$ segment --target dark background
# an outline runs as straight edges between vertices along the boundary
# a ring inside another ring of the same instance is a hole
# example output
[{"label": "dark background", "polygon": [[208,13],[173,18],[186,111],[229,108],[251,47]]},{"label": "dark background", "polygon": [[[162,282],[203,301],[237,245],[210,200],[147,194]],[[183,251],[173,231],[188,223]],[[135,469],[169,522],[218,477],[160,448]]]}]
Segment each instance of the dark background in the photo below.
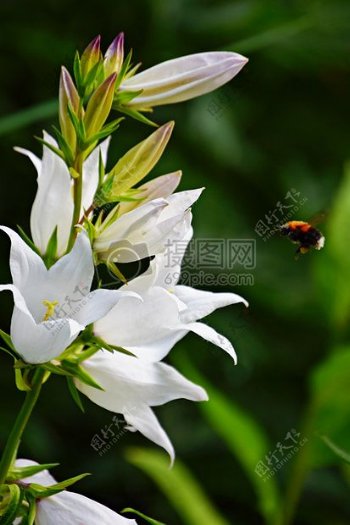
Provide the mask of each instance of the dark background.
[{"label": "dark background", "polygon": [[[271,442],[267,449],[272,451],[292,427],[303,433],[301,420],[309,399],[309,377],[337,344],[347,344],[348,304],[344,303],[342,323],[333,319],[332,287],[346,287],[350,277],[345,267],[340,285],[334,271],[342,255],[331,251],[332,239],[321,252],[313,252],[294,260],[294,247],[276,234],[265,242],[254,231],[257,221],[274,209],[292,187],[308,200],[293,218],[307,220],[315,214],[326,211],[321,230],[327,233],[332,210],[341,210],[346,199],[343,174],[349,151],[350,4],[346,1],[176,0],[142,0],[91,2],[2,0],[0,7],[0,114],[1,192],[0,222],[14,227],[19,224],[29,232],[29,213],[36,189],[34,169],[12,149],[15,144],[41,153],[40,144],[33,138],[55,121],[52,101],[56,98],[60,64],[71,67],[75,49],[82,50],[95,35],[102,34],[104,49],[119,31],[125,31],[127,48],[133,47],[135,61],[142,61],[144,68],[174,57],[207,50],[235,50],[248,56],[250,61],[237,78],[220,91],[183,104],[155,109],[154,118],[160,124],[174,118],[177,124],[170,145],[153,174],[183,169],[182,189],[207,186],[203,196],[193,209],[196,237],[257,239],[257,259],[253,285],[233,289],[248,299],[251,306],[246,314],[239,305],[214,314],[208,322],[232,340],[240,361],[236,368],[224,353],[191,334],[172,351],[179,369],[195,380],[198,371],[235,406],[254,419]],[[177,510],[148,476],[125,459],[130,446],[153,447],[140,434],[126,434],[102,458],[90,446],[91,437],[111,422],[112,415],[87,402],[84,416],[72,402],[61,378],[54,378],[48,382],[22,444],[21,455],[43,462],[61,462],[55,474],[60,480],[86,471],[94,473],[75,489],[117,510],[129,505],[169,524],[196,523]],[[179,460],[186,464],[226,523],[247,525],[264,524],[249,477],[259,482],[257,474],[242,467],[242,449],[234,454],[210,418],[199,406],[181,400],[156,410],[176,449]],[[310,461],[315,469],[307,477],[295,524],[344,525],[350,522],[349,489],[345,467],[324,447],[316,445],[319,460]],[[14,387],[11,357],[1,354],[0,441],[4,443],[23,396]],[[151,131],[145,125],[127,120],[116,135],[110,151],[111,162]],[[1,282],[9,282],[7,239],[1,238]],[[1,295],[1,325],[8,329],[12,305],[11,296]],[[275,476],[283,494],[290,481],[292,460]],[[339,444],[350,449],[349,431],[336,439],[329,424],[329,433]],[[345,227],[341,245],[346,253],[350,237]],[[240,426],[225,427],[227,434],[241,433]],[[14,115],[33,106],[32,112]],[[245,454],[253,445],[247,439]]]}]

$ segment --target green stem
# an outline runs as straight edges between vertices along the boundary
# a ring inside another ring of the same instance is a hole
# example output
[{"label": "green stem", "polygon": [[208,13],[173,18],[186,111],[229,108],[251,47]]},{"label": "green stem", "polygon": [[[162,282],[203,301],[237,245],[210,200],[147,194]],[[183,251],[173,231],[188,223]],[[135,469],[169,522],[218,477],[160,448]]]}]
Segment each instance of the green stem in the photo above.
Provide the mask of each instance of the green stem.
[{"label": "green stem", "polygon": [[74,168],[78,176],[74,180],[74,207],[73,218],[71,228],[71,232],[67,251],[69,252],[73,247],[77,232],[76,231],[76,226],[80,220],[81,207],[82,201],[83,179],[83,154],[78,151],[74,165]]},{"label": "green stem", "polygon": [[309,471],[309,453],[311,448],[315,408],[312,403],[306,410],[301,434],[308,439],[308,440],[299,452],[293,465],[286,493],[283,515],[281,519],[280,525],[292,525],[305,480]]},{"label": "green stem", "polygon": [[27,392],[25,400],[19,413],[16,420],[6,444],[0,463],[0,485],[5,482],[9,469],[15,457],[22,435],[30,417],[34,407],[38,399],[41,389],[43,383],[43,379],[45,375],[45,370],[38,368],[35,372],[32,384],[32,389]]}]

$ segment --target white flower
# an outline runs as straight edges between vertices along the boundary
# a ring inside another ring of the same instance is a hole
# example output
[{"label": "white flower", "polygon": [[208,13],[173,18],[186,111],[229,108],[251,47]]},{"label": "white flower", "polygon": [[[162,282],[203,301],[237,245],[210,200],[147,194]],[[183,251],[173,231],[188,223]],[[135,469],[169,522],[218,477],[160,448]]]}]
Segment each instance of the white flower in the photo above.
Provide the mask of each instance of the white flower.
[{"label": "white flower", "polygon": [[48,270],[40,256],[33,251],[14,231],[6,227],[0,227],[11,239],[10,263],[13,285],[0,285],[0,291],[9,290],[13,293],[15,303],[11,324],[11,338],[16,349],[25,361],[34,364],[46,362],[60,355],[86,326],[104,315],[125,295],[125,291],[114,291],[101,289],[90,292],[94,271],[91,245],[85,232],[80,233],[71,252],[60,259]]},{"label": "white flower", "polygon": [[[66,164],[60,157],[44,145],[42,161],[30,151],[20,148],[16,148],[17,151],[26,155],[31,159],[38,173],[38,190],[32,207],[30,224],[33,241],[41,253],[45,254],[49,241],[57,225],[58,241],[58,255],[65,254],[72,224],[74,206],[73,202],[72,179]],[[107,139],[89,155],[83,166],[83,193],[81,213],[89,208],[92,203],[98,184],[99,171],[98,167],[100,150],[105,165],[109,140]],[[48,133],[44,132],[44,140],[57,148],[57,143]]]},{"label": "white flower", "polygon": [[184,191],[170,195],[166,198],[158,198],[151,200],[120,216],[109,224],[108,216],[106,220],[107,225],[101,228],[94,243],[94,250],[98,255],[100,259],[123,263],[136,261],[165,251],[167,241],[173,230],[181,225],[188,210],[199,197],[203,189]]},{"label": "white flower", "polygon": [[137,108],[150,107],[184,101],[204,94],[214,90],[231,80],[243,67],[249,60],[243,56],[232,52],[204,52],[166,61],[124,80],[120,89],[124,91],[137,91],[142,90],[141,94],[130,101],[128,105]]},{"label": "white flower", "polygon": [[[57,494],[37,501],[37,511],[35,521],[35,525],[134,525],[138,523],[133,519],[128,519],[120,515],[101,504],[79,494],[65,490]],[[48,471],[43,471],[30,477],[24,478],[22,482],[28,484],[32,483],[49,486],[57,483]],[[34,461],[22,459],[16,460],[16,467],[26,467],[38,464]],[[16,523],[21,524],[20,518]]]},{"label": "white flower", "polygon": [[[82,365],[103,388],[104,392],[75,380],[77,387],[92,401],[102,407],[113,412],[123,414],[127,423],[131,429],[140,431],[146,437],[164,448],[174,461],[174,450],[170,441],[151,408],[151,406],[158,406],[176,399],[183,398],[194,401],[202,401],[207,400],[207,394],[202,388],[189,381],[172,367],[163,363],[152,363],[118,352],[111,353],[106,351],[100,351]],[[154,313],[157,317],[157,308]]]},{"label": "white flower", "polygon": [[103,318],[94,323],[94,333],[110,344],[123,347],[139,357],[149,361],[159,361],[165,357],[174,345],[190,331],[195,333],[223,349],[236,359],[234,349],[229,341],[209,326],[198,321],[218,308],[241,302],[247,305],[246,301],[239,295],[232,293],[212,293],[177,284],[180,274],[180,260],[177,265],[171,262],[171,245],[178,241],[188,242],[192,235],[191,220],[191,212],[188,211],[177,228],[173,230],[170,245],[166,253],[155,257],[146,273],[136,278],[120,289],[134,291],[142,297],[142,302],[137,303],[129,298],[124,298]]}]

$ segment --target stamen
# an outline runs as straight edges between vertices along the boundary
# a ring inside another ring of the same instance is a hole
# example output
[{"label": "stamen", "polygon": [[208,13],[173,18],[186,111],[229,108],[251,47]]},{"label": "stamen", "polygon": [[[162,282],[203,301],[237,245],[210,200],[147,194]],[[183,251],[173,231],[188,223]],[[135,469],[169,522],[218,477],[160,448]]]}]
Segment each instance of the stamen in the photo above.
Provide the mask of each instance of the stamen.
[{"label": "stamen", "polygon": [[43,300],[44,307],[45,305],[47,309],[43,319],[43,321],[46,321],[50,319],[55,313],[55,307],[59,304],[58,301],[55,301]]}]

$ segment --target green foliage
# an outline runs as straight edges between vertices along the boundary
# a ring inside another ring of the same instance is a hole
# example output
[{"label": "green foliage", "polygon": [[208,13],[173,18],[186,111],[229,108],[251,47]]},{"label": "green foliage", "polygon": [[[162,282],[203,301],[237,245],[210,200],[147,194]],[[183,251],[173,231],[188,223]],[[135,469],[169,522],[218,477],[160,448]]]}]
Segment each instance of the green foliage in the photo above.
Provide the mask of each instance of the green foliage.
[{"label": "green foliage", "polygon": [[187,376],[204,387],[208,394],[209,402],[200,404],[200,408],[211,427],[219,434],[226,443],[229,449],[239,462],[254,488],[257,494],[259,510],[268,524],[276,523],[280,514],[281,502],[278,487],[274,477],[265,480],[256,473],[257,464],[264,459],[271,449],[271,445],[264,431],[253,418],[235,403],[232,399],[228,399],[215,388],[190,364],[189,360],[183,357],[176,362],[180,370],[185,371]]},{"label": "green foliage", "polygon": [[[312,414],[314,436],[312,436],[312,450],[310,461],[310,466],[318,466],[339,463],[342,459],[339,454],[334,455],[335,447],[328,446],[333,442],[338,444],[339,450],[343,447],[346,448],[349,442],[350,436],[350,415],[349,411],[350,399],[350,392],[348,387],[350,382],[350,350],[348,346],[341,348],[337,348],[335,353],[328,358],[315,369],[311,378]],[[326,444],[324,437],[326,435]]]},{"label": "green foliage", "polygon": [[163,453],[156,451],[141,448],[128,450],[127,455],[129,462],[141,469],[153,480],[164,493],[177,511],[184,523],[191,525],[201,525],[208,522],[212,525],[228,525],[228,523],[213,506],[199,484],[195,479],[187,468],[177,459],[175,465],[170,469],[168,460]]},{"label": "green foliage", "polygon": [[325,257],[318,262],[317,273],[321,288],[326,299],[326,306],[330,323],[337,330],[343,331],[349,326],[350,320],[350,252],[349,248],[350,240],[350,164],[346,163],[344,177],[334,198],[332,206],[327,222],[327,251]]},{"label": "green foliage", "polygon": [[142,513],[141,512],[131,508],[126,508],[121,512],[126,513],[131,513],[135,514],[140,517],[142,517],[145,521],[151,525],[165,525],[165,524],[151,518]]},{"label": "green foliage", "polygon": [[[187,103],[156,109],[150,117],[159,124],[176,119],[176,136],[154,171],[154,176],[180,169],[184,172],[181,190],[205,185],[208,189],[196,206],[194,217],[195,235],[199,238],[230,238],[255,239],[257,244],[256,268],[252,271],[254,286],[217,286],[216,291],[236,291],[250,300],[250,309],[242,320],[233,307],[211,316],[210,323],[232,340],[238,355],[238,365],[234,369],[218,351],[189,335],[175,351],[191,354],[191,362],[216,390],[212,399],[225,420],[227,404],[232,402],[231,414],[246,427],[244,432],[268,435],[275,445],[290,427],[299,428],[303,413],[310,400],[309,376],[313,376],[311,393],[321,400],[313,415],[315,426],[311,432],[308,465],[318,469],[308,478],[295,522],[310,525],[348,524],[350,520],[348,489],[341,470],[333,467],[343,461],[321,440],[324,435],[341,449],[349,450],[350,434],[347,404],[347,358],[330,354],[340,341],[346,355],[349,341],[349,169],[343,170],[349,158],[349,92],[350,6],[348,0],[323,0],[279,2],[272,0],[131,0],[126,3],[107,0],[98,8],[89,0],[84,3],[84,24],[80,5],[64,0],[48,3],[44,11],[35,0],[30,0],[19,10],[17,2],[1,2],[2,81],[0,88],[0,122],[2,173],[1,224],[20,223],[29,231],[28,216],[36,184],[26,160],[12,154],[13,145],[28,147],[41,156],[41,146],[28,138],[50,127],[57,112],[58,64],[71,64],[75,49],[81,49],[96,33],[102,32],[104,49],[118,31],[125,31],[127,48],[134,47],[133,60],[146,68],[170,58],[204,50],[229,49],[247,54],[249,62],[238,77],[221,90]],[[92,436],[109,423],[109,413],[87,404],[87,416],[81,417],[62,389],[62,378],[58,377],[47,383],[38,411],[22,443],[23,455],[44,462],[57,456],[67,477],[72,462],[94,472],[93,478],[84,481],[92,496],[118,510],[127,503],[167,523],[183,523],[159,492],[119,459],[124,446],[145,443],[140,435],[131,433],[103,457],[93,453],[89,444]],[[229,523],[260,524],[263,493],[253,467],[249,475],[247,467],[254,462],[249,440],[232,438],[206,403],[196,406],[180,402],[156,409],[181,459],[200,480],[202,490],[212,498]],[[254,231],[256,222],[275,208],[290,188],[295,188],[308,199],[292,216],[305,221],[324,209],[330,211],[319,227],[326,237],[325,249],[294,260],[295,247],[275,234],[264,243]],[[8,394],[1,399],[0,442],[4,442],[23,394],[13,387],[13,362],[2,352],[1,381]],[[145,137],[147,129],[128,119],[110,147],[108,172],[123,154]],[[1,326],[8,333],[11,311],[9,294],[2,294]],[[9,282],[8,253],[4,243],[0,282]],[[286,488],[291,464],[281,470],[278,480]],[[220,273],[248,273],[242,266],[220,269]],[[237,457],[237,471],[227,459],[228,449]],[[250,485],[255,487],[260,503],[252,505]],[[75,75],[82,75],[76,58]],[[265,443],[257,438],[257,448]],[[142,113],[131,116],[145,119]]]}]

